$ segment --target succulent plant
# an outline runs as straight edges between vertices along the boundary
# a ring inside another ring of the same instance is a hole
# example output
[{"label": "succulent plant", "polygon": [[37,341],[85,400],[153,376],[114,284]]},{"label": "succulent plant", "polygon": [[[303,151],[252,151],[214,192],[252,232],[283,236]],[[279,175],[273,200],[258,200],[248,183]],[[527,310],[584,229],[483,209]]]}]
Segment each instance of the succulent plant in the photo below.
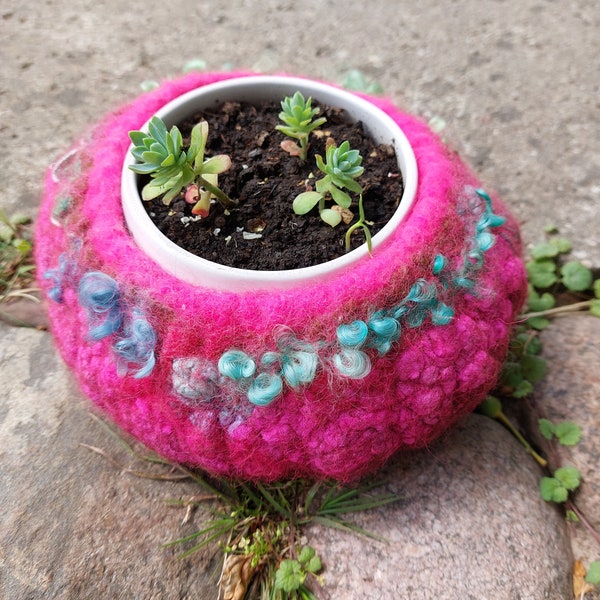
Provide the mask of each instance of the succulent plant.
[{"label": "succulent plant", "polygon": [[277,125],[276,129],[286,135],[299,141],[300,145],[290,143],[282,142],[282,147],[290,153],[299,155],[303,161],[307,159],[308,142],[309,134],[315,129],[321,126],[327,120],[323,117],[319,118],[313,121],[313,118],[320,112],[320,108],[312,108],[312,98],[305,99],[301,92],[297,91],[292,97],[287,97],[281,102],[282,112],[278,113],[280,119],[285,125]]},{"label": "succulent plant", "polygon": [[186,200],[197,203],[191,211],[204,217],[208,215],[211,197],[215,197],[226,206],[238,204],[218,188],[218,175],[228,170],[232,164],[228,155],[217,155],[207,159],[204,156],[209,127],[207,121],[202,121],[192,128],[190,145],[186,152],[183,146],[183,138],[178,128],[174,125],[169,132],[163,120],[155,116],[149,122],[148,133],[141,131],[132,131],[129,135],[133,145],[131,152],[138,162],[128,167],[137,174],[150,175],[151,181],[142,188],[142,200],[149,200],[163,195],[162,201],[167,205],[185,188],[191,188],[190,193],[186,193]]},{"label": "succulent plant", "polygon": [[316,191],[308,191],[300,194],[293,200],[293,209],[296,214],[306,214],[318,204],[320,217],[325,222],[334,227],[341,222],[342,218],[340,211],[326,208],[324,203],[328,194],[341,209],[348,209],[353,201],[345,189],[358,194],[362,194],[362,188],[356,180],[365,171],[361,165],[363,159],[358,150],[351,149],[348,141],[344,141],[338,148],[334,145],[327,146],[325,162],[320,155],[316,156],[317,168],[326,175],[315,183]]}]

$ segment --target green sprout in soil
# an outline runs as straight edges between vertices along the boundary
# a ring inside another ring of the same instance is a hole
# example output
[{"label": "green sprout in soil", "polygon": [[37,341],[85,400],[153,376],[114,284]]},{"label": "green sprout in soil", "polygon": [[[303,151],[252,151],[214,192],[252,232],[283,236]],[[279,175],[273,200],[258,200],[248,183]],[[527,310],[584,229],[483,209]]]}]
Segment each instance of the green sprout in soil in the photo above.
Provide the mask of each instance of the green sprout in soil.
[{"label": "green sprout in soil", "polygon": [[345,236],[345,251],[348,252],[351,250],[351,236],[357,229],[362,228],[369,253],[370,255],[372,251],[372,237],[368,225],[372,225],[372,223],[365,220],[363,204],[363,195],[361,194],[359,198],[358,206],[359,208],[359,220],[350,227],[348,229]]},{"label": "green sprout in soil", "polygon": [[[338,147],[331,143],[326,150],[326,158],[325,163],[320,155],[316,156],[317,167],[325,176],[315,183],[316,191],[307,191],[300,194],[293,200],[293,209],[296,214],[302,215],[307,213],[318,205],[319,215],[323,221],[333,227],[337,226],[342,220],[341,210],[345,210],[349,209],[352,202],[350,195],[345,190],[358,194],[362,194],[362,188],[356,180],[365,171],[361,165],[363,159],[358,150],[351,149],[348,141],[345,141]],[[325,208],[325,200],[329,195],[340,210]]]},{"label": "green sprout in soil", "polygon": [[173,126],[169,132],[163,120],[155,116],[150,120],[147,133],[140,131],[132,131],[129,135],[133,145],[131,152],[138,162],[128,168],[136,173],[151,176],[151,181],[142,188],[142,200],[149,200],[162,196],[163,203],[167,205],[185,188],[185,198],[188,203],[194,203],[192,213],[204,217],[208,216],[212,197],[216,198],[226,207],[237,206],[237,201],[231,199],[218,186],[218,175],[230,169],[231,159],[226,155],[218,155],[205,159],[205,151],[209,129],[208,122],[202,121],[193,127],[191,134],[190,144],[186,152],[183,146],[183,138],[177,126]]},{"label": "green sprout in soil", "polygon": [[320,111],[318,107],[312,108],[312,98],[305,99],[301,92],[297,91],[292,97],[286,97],[281,103],[282,110],[279,114],[279,118],[283,123],[283,125],[277,125],[276,129],[287,136],[299,141],[299,145],[291,140],[284,141],[281,145],[284,150],[294,156],[299,156],[302,161],[306,161],[307,157],[309,135],[313,131],[325,123],[326,119],[323,117],[313,120]]}]

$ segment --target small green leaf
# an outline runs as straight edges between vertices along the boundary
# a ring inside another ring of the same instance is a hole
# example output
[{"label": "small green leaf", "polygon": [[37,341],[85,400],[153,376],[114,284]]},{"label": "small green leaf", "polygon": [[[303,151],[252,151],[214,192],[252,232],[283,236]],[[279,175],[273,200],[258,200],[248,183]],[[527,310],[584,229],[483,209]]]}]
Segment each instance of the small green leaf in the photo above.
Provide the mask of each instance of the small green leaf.
[{"label": "small green leaf", "polygon": [[559,250],[557,246],[553,244],[548,242],[544,242],[534,246],[531,251],[531,255],[534,260],[538,260],[548,258],[553,258],[559,254]]},{"label": "small green leaf", "polygon": [[540,491],[542,499],[548,502],[555,502],[560,503],[565,502],[568,498],[568,492],[560,482],[553,477],[543,477],[540,482]]},{"label": "small green leaf", "polygon": [[570,291],[585,291],[591,287],[593,279],[592,271],[579,262],[575,261],[571,261],[566,263],[559,269],[562,276],[562,282]]},{"label": "small green leaf", "polygon": [[348,209],[350,206],[352,201],[349,195],[338,188],[336,186],[332,185],[329,190],[333,199],[336,204],[342,208]]},{"label": "small green leaf", "polygon": [[521,366],[523,375],[525,379],[533,383],[540,381],[546,376],[547,370],[547,365],[546,360],[538,356],[526,354],[521,358]]},{"label": "small green leaf", "polygon": [[159,87],[159,82],[154,80],[145,80],[140,84],[140,89],[141,87],[142,91],[147,92],[155,89]]},{"label": "small green leaf", "polygon": [[287,593],[298,590],[299,587],[304,583],[305,577],[299,561],[287,559],[282,561],[275,575],[275,589],[280,589]]},{"label": "small green leaf", "polygon": [[322,564],[319,556],[315,555],[306,563],[305,568],[307,572],[315,574],[322,570]]},{"label": "small green leaf", "polygon": [[300,194],[294,199],[292,207],[295,213],[301,215],[305,214],[315,207],[322,197],[322,196],[319,192],[304,192]]},{"label": "small green leaf", "polygon": [[31,218],[28,214],[20,212],[22,213],[17,213],[13,214],[10,218],[10,222],[15,226],[21,225],[25,225],[31,222]]},{"label": "small green leaf", "polygon": [[567,510],[565,516],[566,520],[569,522],[578,523],[580,520],[576,513],[572,510]]},{"label": "small green leaf", "polygon": [[3,222],[0,222],[0,241],[6,243],[11,242],[14,236],[14,230],[9,226]]},{"label": "small green leaf", "polygon": [[550,325],[550,320],[543,317],[533,317],[527,320],[527,324],[533,329],[538,331],[542,331]]},{"label": "small green leaf", "polygon": [[564,238],[552,238],[549,243],[557,248],[560,254],[565,254],[571,251],[572,247],[571,243],[568,239]]},{"label": "small green leaf", "polygon": [[205,60],[198,58],[189,60],[184,64],[183,69],[183,73],[188,73],[192,71],[203,71],[207,69],[207,64]]},{"label": "small green leaf", "polygon": [[555,425],[555,434],[560,444],[564,446],[575,446],[581,439],[582,431],[580,426],[571,421],[564,421]]},{"label": "small green leaf", "polygon": [[551,421],[547,419],[542,418],[538,420],[538,424],[540,432],[546,440],[551,440],[554,435],[555,431],[555,426]]},{"label": "small green leaf", "polygon": [[359,69],[353,69],[348,71],[342,84],[343,87],[350,90],[365,92],[371,94],[383,94],[383,87],[377,82],[368,82],[364,74]]},{"label": "small green leaf", "polygon": [[538,336],[528,334],[528,338],[525,345],[524,350],[525,354],[535,355],[539,355],[542,351],[542,344]]},{"label": "small green leaf", "polygon": [[166,125],[163,120],[156,116],[151,118],[148,124],[148,131],[150,135],[154,140],[158,141],[161,145],[166,146],[167,142],[168,135],[168,131]]},{"label": "small green leaf", "polygon": [[544,226],[544,232],[548,234],[555,234],[559,232],[558,226],[551,224]]},{"label": "small green leaf", "polygon": [[593,316],[600,317],[600,299],[595,299],[591,301],[590,306],[590,312]]},{"label": "small green leaf", "polygon": [[556,264],[551,260],[545,259],[543,260],[526,262],[526,269],[530,283],[537,288],[545,289],[550,287],[555,284],[558,280],[556,273]]},{"label": "small green leaf", "polygon": [[600,561],[593,561],[589,566],[587,574],[585,578],[585,582],[595,585],[600,585]]},{"label": "small green leaf", "polygon": [[303,564],[307,563],[316,555],[316,551],[310,546],[304,546],[301,551],[298,557],[299,562]]},{"label": "small green leaf", "polygon": [[487,396],[485,400],[477,407],[477,412],[482,414],[491,418],[497,418],[502,412],[502,406],[501,401],[497,398],[493,396]]},{"label": "small green leaf", "polygon": [[18,239],[13,240],[12,245],[24,256],[29,255],[32,249],[32,244],[28,241],[20,238],[16,238]]},{"label": "small green leaf", "polygon": [[528,380],[523,380],[516,386],[512,393],[512,396],[517,399],[526,397],[534,391],[533,385]]},{"label": "small green leaf", "polygon": [[223,173],[228,170],[231,166],[231,158],[227,155],[217,155],[210,158],[203,163],[202,174],[219,174]]},{"label": "small green leaf", "polygon": [[581,476],[580,471],[574,467],[561,467],[555,471],[554,478],[560,482],[567,490],[574,490],[578,488],[580,484]]},{"label": "small green leaf", "polygon": [[346,73],[342,86],[348,90],[361,91],[365,92],[368,86],[366,78],[362,71],[355,69],[351,69]]},{"label": "small green leaf", "polygon": [[541,312],[553,308],[555,304],[555,299],[553,295],[548,292],[542,294],[538,294],[534,287],[530,285],[529,288],[527,303],[530,311],[535,312]]},{"label": "small green leaf", "polygon": [[523,377],[520,363],[508,361],[503,366],[502,376],[502,380],[505,385],[509,387],[513,388],[520,384],[523,380]]},{"label": "small green leaf", "polygon": [[322,220],[326,223],[332,227],[336,226],[341,222],[342,218],[340,213],[331,209],[323,209],[319,214]]},{"label": "small green leaf", "polygon": [[594,294],[596,298],[600,299],[600,279],[596,279],[593,284],[593,288]]}]

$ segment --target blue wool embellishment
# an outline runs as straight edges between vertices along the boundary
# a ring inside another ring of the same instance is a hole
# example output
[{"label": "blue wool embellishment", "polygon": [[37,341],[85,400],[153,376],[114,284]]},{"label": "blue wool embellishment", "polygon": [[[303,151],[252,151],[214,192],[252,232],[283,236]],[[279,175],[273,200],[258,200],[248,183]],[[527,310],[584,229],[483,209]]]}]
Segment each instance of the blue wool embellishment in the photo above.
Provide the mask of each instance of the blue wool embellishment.
[{"label": "blue wool embellishment", "polygon": [[341,375],[354,379],[360,379],[365,377],[371,370],[371,363],[368,355],[362,351],[354,348],[343,348],[340,353],[334,355],[333,359],[335,366]]},{"label": "blue wool embellishment", "polygon": [[314,379],[318,364],[318,356],[314,353],[303,351],[295,351],[287,355],[282,355],[281,360],[281,373],[287,384],[291,387],[297,387],[302,384],[310,383]]},{"label": "blue wool embellishment", "polygon": [[242,351],[236,350],[232,350],[224,353],[220,358],[218,362],[218,369],[221,374],[235,380],[245,379],[253,376],[255,372],[256,366],[254,360]]},{"label": "blue wool embellishment", "polygon": [[122,320],[119,289],[115,280],[102,272],[94,271],[85,274],[80,280],[78,294],[80,303],[87,310],[90,321],[97,321],[99,315],[107,314],[102,324],[93,327],[91,322],[89,335],[91,339],[97,341],[116,332],[120,328]]},{"label": "blue wool embellishment", "polygon": [[462,277],[457,277],[453,280],[455,285],[458,287],[464,288],[466,289],[470,289],[474,287],[475,283],[474,281],[466,277],[460,276]]},{"label": "blue wool embellishment", "polygon": [[432,308],[431,315],[431,320],[434,325],[446,325],[450,323],[454,316],[454,309],[451,307],[439,301],[436,306]]},{"label": "blue wool embellishment", "polygon": [[114,350],[120,358],[118,368],[120,373],[126,374],[129,369],[129,362],[140,366],[139,370],[134,374],[134,378],[144,378],[150,374],[155,365],[155,357],[154,350],[156,342],[156,335],[154,330],[141,314],[135,311],[132,322],[125,332],[127,336],[114,344]]},{"label": "blue wool embellishment", "polygon": [[425,303],[433,299],[437,296],[437,290],[435,284],[429,282],[423,279],[419,279],[411,288],[404,302],[408,302]]},{"label": "blue wool embellishment", "polygon": [[219,375],[216,369],[210,362],[193,357],[189,358],[174,359],[172,369],[172,382],[175,392],[187,399],[203,402],[211,400],[218,392],[218,381]]},{"label": "blue wool embellishment", "polygon": [[262,366],[270,366],[276,363],[280,362],[281,355],[277,352],[269,351],[262,356],[260,361]]},{"label": "blue wool embellishment", "polygon": [[277,395],[281,394],[283,387],[283,383],[280,376],[266,373],[260,373],[254,380],[250,386],[247,393],[249,401],[254,404],[260,406],[265,406],[271,403]]},{"label": "blue wool embellishment", "polygon": [[383,311],[379,311],[371,317],[368,323],[370,334],[369,346],[377,349],[380,355],[387,353],[391,349],[392,343],[396,341],[400,338],[401,330],[399,322],[394,318],[384,315]]},{"label": "blue wool embellishment", "polygon": [[337,327],[336,334],[337,332],[337,339],[342,346],[351,347],[360,347],[365,341],[368,335],[368,326],[362,321],[358,320],[348,324],[343,324]]},{"label": "blue wool embellishment", "polygon": [[482,231],[481,233],[477,234],[475,239],[477,246],[482,253],[490,249],[493,245],[495,241],[495,236],[486,231]]},{"label": "blue wool embellishment", "polygon": [[395,339],[398,337],[400,328],[397,320],[391,317],[375,315],[368,322],[368,329],[377,336],[382,338]]},{"label": "blue wool embellishment", "polygon": [[52,288],[49,289],[48,296],[54,301],[58,303],[63,303],[63,290],[69,270],[69,265],[65,253],[62,253],[59,258],[59,265],[57,268],[48,270],[43,274],[43,278],[52,280],[54,284]]},{"label": "blue wool embellishment", "polygon": [[443,255],[439,254],[437,254],[434,260],[433,267],[432,271],[434,275],[439,275],[443,270],[446,265],[446,259]]}]

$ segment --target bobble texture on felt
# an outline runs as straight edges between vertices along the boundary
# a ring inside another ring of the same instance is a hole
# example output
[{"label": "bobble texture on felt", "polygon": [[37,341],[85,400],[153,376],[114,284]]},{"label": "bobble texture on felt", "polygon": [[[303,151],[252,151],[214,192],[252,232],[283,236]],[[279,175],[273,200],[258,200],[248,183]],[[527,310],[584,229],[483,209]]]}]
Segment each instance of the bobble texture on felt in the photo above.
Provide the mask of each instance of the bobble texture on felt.
[{"label": "bobble texture on felt", "polygon": [[382,98],[366,98],[391,116],[404,131],[416,155],[419,178],[417,198],[407,218],[389,240],[354,269],[327,281],[275,292],[229,293],[191,285],[164,272],[136,246],[125,225],[120,200],[120,174],[129,145],[128,131],[139,129],[160,107],[183,92],[242,73],[192,74],[167,82],[104,118],[48,171],[36,232],[35,248],[40,284],[49,299],[51,328],[59,350],[87,396],[119,426],[168,459],[223,475],[256,480],[302,477],[353,480],[375,470],[398,450],[424,447],[476,407],[496,383],[506,353],[512,324],[525,299],[526,287],[518,227],[498,197],[485,193],[471,171],[421,122]]}]

